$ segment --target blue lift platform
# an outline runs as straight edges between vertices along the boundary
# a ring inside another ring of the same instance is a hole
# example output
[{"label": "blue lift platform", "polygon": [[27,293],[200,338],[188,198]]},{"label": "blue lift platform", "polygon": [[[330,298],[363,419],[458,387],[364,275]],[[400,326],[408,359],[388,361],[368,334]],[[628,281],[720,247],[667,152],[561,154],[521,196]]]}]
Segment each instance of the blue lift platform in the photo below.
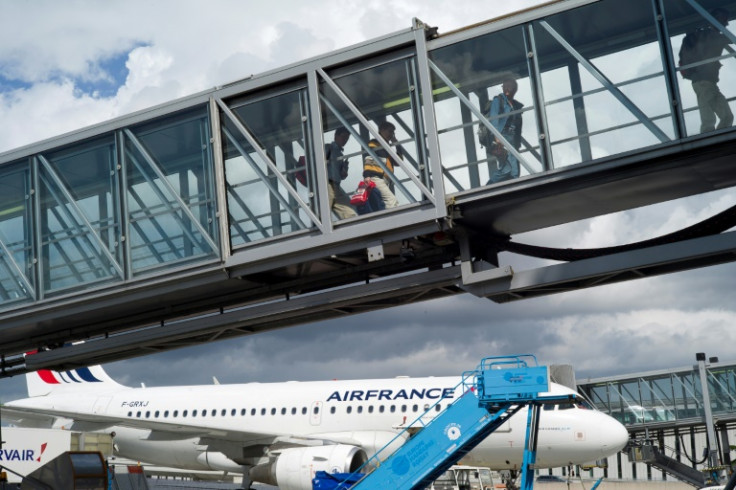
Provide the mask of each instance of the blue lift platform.
[{"label": "blue lift platform", "polygon": [[384,460],[381,449],[355,474],[330,475],[319,471],[313,481],[313,490],[375,490],[388,488],[403,489],[420,489],[428,487],[431,483],[523,407],[529,405],[520,490],[530,490],[533,485],[533,472],[536,454],[540,407],[544,404],[567,402],[576,397],[572,394],[552,396],[541,394],[549,391],[549,372],[546,366],[539,366],[534,355],[484,358],[476,370],[464,373],[462,380],[463,394],[454,402],[425,425],[424,421],[435,408],[430,408],[404,430],[409,431],[422,427],[409,440]]}]

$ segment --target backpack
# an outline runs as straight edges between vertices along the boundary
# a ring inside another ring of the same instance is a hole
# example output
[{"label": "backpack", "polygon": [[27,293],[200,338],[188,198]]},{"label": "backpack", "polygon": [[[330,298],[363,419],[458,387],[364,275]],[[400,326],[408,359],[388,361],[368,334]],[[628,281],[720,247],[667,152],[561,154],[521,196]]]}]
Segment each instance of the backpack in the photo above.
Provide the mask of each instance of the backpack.
[{"label": "backpack", "polygon": [[[702,59],[700,55],[701,38],[704,31],[703,29],[696,29],[696,30],[688,32],[683,39],[680,49],[678,66],[682,67],[696,62]],[[693,79],[697,72],[699,67],[692,67],[679,70],[682,76],[682,77],[689,80]]]},{"label": "backpack", "polygon": [[[478,134],[479,142],[483,147],[488,148],[492,146],[494,142],[494,138],[490,130],[482,123],[479,124]],[[491,105],[493,99],[489,99],[485,106],[483,110],[483,114],[487,117],[490,115],[490,111]]]}]

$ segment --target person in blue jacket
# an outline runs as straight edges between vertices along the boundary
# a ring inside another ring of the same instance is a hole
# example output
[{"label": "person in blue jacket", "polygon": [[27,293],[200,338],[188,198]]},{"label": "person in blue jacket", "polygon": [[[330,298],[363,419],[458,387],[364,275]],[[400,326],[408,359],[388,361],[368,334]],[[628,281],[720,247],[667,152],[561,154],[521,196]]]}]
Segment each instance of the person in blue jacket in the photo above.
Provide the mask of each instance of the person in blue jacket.
[{"label": "person in blue jacket", "polygon": [[[489,121],[515,149],[519,149],[521,145],[522,117],[521,110],[523,104],[514,99],[518,86],[516,80],[510,78],[503,81],[502,92],[492,99],[489,116]],[[490,173],[490,178],[487,185],[519,177],[520,173],[519,160],[507,150],[499,139],[495,138],[493,142],[486,150],[489,159]]]}]

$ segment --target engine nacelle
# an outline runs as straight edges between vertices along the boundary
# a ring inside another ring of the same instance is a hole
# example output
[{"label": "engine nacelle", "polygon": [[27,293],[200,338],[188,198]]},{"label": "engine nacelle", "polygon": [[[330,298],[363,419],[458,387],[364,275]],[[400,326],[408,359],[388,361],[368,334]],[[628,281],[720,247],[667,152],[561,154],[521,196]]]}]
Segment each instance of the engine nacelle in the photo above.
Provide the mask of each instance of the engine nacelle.
[{"label": "engine nacelle", "polygon": [[317,471],[324,471],[330,473],[352,473],[368,460],[364,450],[355,446],[340,444],[310,447],[294,448],[282,450],[274,462],[253,467],[250,471],[250,476],[253,481],[277,486],[282,490],[311,490],[313,477]]}]

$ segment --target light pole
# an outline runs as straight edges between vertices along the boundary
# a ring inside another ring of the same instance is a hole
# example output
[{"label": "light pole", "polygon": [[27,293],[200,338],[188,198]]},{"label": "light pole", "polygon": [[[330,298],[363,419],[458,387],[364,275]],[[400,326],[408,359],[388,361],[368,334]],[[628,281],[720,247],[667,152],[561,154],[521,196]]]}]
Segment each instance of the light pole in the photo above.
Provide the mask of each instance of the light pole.
[{"label": "light pole", "polygon": [[[696,356],[700,377],[704,411],[705,423],[707,432],[708,456],[708,463],[713,475],[717,477],[717,481],[720,481],[720,470],[715,470],[719,465],[716,439],[711,405],[709,393],[706,366],[706,360],[705,353],[697,353]],[[718,362],[718,358],[711,358],[711,362]]]}]

